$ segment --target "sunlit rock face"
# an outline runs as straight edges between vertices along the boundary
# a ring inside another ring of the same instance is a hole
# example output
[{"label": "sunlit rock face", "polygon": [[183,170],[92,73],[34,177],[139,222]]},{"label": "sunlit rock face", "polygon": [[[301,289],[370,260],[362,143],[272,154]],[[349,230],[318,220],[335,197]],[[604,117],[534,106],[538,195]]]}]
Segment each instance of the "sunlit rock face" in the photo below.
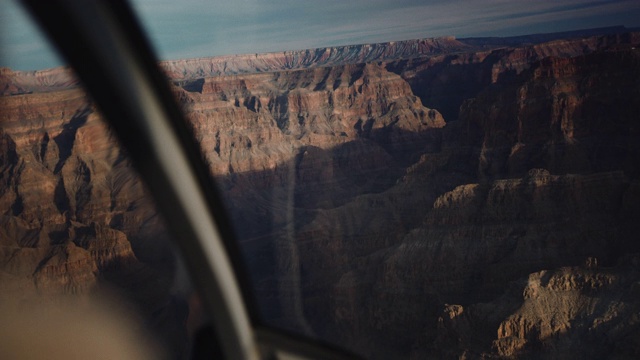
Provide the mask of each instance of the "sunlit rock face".
[{"label": "sunlit rock face", "polygon": [[235,172],[263,171],[287,162],[296,155],[296,150],[307,145],[327,150],[341,144],[354,141],[385,141],[391,151],[405,142],[411,143],[411,137],[435,128],[442,128],[446,122],[436,110],[426,108],[412,92],[406,81],[378,65],[360,64],[287,72],[211,78],[203,79],[198,91],[184,91],[181,95],[193,127],[216,174],[225,174],[230,168]]},{"label": "sunlit rock face", "polygon": [[[184,339],[183,318],[171,318],[178,308],[171,295],[174,261],[167,247],[167,235],[152,202],[126,156],[84,92],[75,85],[44,80],[20,79],[20,74],[13,73],[24,92],[0,97],[0,210],[0,306],[25,308],[45,306],[73,297],[85,302],[92,297],[113,293],[136,312],[136,316],[150,324],[146,332],[162,334],[167,353],[179,354],[185,348]],[[64,68],[43,72],[48,74],[67,73]]]},{"label": "sunlit rock face", "polygon": [[[638,126],[640,70],[637,33],[542,42],[519,40],[525,46],[499,39],[432,39],[291,52],[166,62],[162,64],[220,189],[242,247],[263,316],[271,324],[340,344],[369,358],[562,357],[575,354],[596,359],[611,349],[620,356],[637,357],[636,290],[640,202]],[[64,68],[26,74],[1,69],[0,156],[0,297],[26,300],[31,295],[83,294],[118,285],[152,318],[168,314],[173,263],[163,246],[166,236],[158,215],[126,156],[72,76]]]}]

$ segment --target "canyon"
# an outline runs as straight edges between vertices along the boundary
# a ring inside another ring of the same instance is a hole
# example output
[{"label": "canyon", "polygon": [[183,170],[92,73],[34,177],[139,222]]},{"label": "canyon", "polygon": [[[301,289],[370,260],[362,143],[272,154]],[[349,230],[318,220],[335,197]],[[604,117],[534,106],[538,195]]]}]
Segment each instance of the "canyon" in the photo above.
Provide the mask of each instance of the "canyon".
[{"label": "canyon", "polygon": [[[368,358],[603,358],[633,358],[640,355],[640,303],[637,299],[640,264],[639,224],[640,206],[640,101],[640,33],[617,28],[555,35],[514,38],[457,39],[452,37],[274,53],[161,62],[222,194],[240,243],[263,320],[272,325],[336,344]],[[128,158],[69,68],[28,72],[0,71],[0,210],[0,296],[4,302],[39,303],[58,295],[81,296],[114,288],[137,307],[177,358],[184,350],[184,304],[175,290],[176,261],[161,219]]]}]

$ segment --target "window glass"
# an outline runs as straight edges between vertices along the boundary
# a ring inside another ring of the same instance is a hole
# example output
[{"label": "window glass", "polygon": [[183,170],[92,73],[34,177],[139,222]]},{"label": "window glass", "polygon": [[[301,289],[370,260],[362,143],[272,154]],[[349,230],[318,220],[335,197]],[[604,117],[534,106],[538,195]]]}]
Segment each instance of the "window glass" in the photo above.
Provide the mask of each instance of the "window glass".
[{"label": "window glass", "polygon": [[0,77],[0,271],[0,358],[24,358],[32,348],[37,358],[93,358],[97,352],[111,358],[133,359],[184,358],[189,354],[189,337],[200,325],[198,300],[172,247],[161,218],[124,150],[119,145],[92,101],[69,68],[58,66],[61,61],[22,9],[12,2],[2,1],[2,52]]},{"label": "window glass", "polygon": [[[530,357],[640,357],[637,284],[640,279],[640,244],[637,240],[640,197],[639,97],[640,69],[640,4],[632,1],[507,2],[327,1],[238,1],[234,2],[137,0],[132,2],[154,42],[164,68],[221,191],[244,255],[262,320],[267,324],[347,348],[367,358]],[[124,154],[114,144],[98,114],[66,70],[57,69],[37,72],[2,71],[1,201],[3,210],[1,275],[2,297],[22,305],[59,295],[101,294],[111,288],[139,311],[140,322],[166,346],[161,352],[177,358],[184,355],[194,301],[170,250],[162,224]]]},{"label": "window glass", "polygon": [[456,1],[452,2],[324,1],[159,2],[133,1],[159,50],[165,67],[219,183],[242,246],[265,322],[340,345],[369,358],[395,358],[513,356],[599,356],[613,349],[619,354],[638,354],[633,339],[639,328],[627,320],[638,304],[630,296],[630,287],[637,279],[637,251],[638,149],[637,145],[638,81],[638,4],[629,1],[593,2]]},{"label": "window glass", "polygon": [[[207,1],[180,10],[150,2],[134,2],[158,44],[168,70],[224,194],[246,256],[263,317],[271,324],[340,344],[368,357],[550,354],[560,343],[589,354],[605,351],[611,344],[624,353],[629,342],[623,337],[586,343],[572,340],[582,332],[569,330],[572,324],[608,317],[606,308],[632,304],[607,299],[622,294],[635,275],[627,276],[638,246],[633,238],[638,157],[635,128],[637,101],[637,33],[622,27],[573,32],[569,30],[617,25],[637,26],[638,6],[627,1],[598,4],[577,1],[561,6],[547,1],[525,6],[522,2],[417,4],[408,2],[335,3],[242,2],[231,7]],[[428,37],[457,35],[438,39],[343,47],[334,46]],[[601,334],[625,317],[620,314],[606,325],[586,324],[591,334]],[[463,37],[522,35],[557,31],[566,33],[504,39]],[[205,57],[251,52],[249,56]],[[546,315],[545,305],[560,315]],[[184,49],[171,45],[180,39]],[[264,50],[280,52],[255,56]]]}]

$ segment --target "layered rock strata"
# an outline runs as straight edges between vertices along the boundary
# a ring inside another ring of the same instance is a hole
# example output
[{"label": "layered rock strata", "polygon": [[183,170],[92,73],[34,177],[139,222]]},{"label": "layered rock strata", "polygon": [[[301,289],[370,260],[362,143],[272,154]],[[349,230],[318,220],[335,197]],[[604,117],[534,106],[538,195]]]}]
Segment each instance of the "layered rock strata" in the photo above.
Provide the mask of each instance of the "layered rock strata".
[{"label": "layered rock strata", "polygon": [[[167,239],[159,217],[127,158],[82,90],[74,87],[70,89],[0,97],[0,184],[0,303],[4,305],[35,306],[69,296],[88,299],[92,294],[115,291],[140,313],[143,318],[160,317],[171,308],[169,301],[174,261],[167,249]],[[176,337],[180,332],[173,321],[165,322],[155,319],[151,331],[170,328],[170,336]]]},{"label": "layered rock strata", "polygon": [[[206,60],[176,62],[166,66],[174,81],[174,91],[222,191],[243,249],[266,322],[343,345],[370,358],[425,357],[531,357],[575,354],[596,358],[612,348],[618,356],[638,356],[635,285],[638,280],[639,152],[637,122],[640,73],[637,33],[564,40],[514,47],[473,49],[453,38]],[[21,299],[29,294],[84,293],[108,283],[123,287],[154,318],[168,301],[172,262],[161,246],[162,225],[139,180],[85,95],[67,78],[43,71],[18,82],[19,74],[3,70],[2,128],[0,132],[1,282],[3,296]]]}]

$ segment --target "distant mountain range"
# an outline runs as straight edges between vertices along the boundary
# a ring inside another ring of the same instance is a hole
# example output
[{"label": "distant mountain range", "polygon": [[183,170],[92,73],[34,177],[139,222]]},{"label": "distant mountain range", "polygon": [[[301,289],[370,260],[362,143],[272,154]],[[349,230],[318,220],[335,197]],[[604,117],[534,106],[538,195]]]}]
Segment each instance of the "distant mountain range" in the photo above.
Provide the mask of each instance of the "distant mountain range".
[{"label": "distant mountain range", "polygon": [[[301,69],[314,67],[377,62],[382,62],[448,54],[479,51],[508,46],[513,47],[538,44],[560,39],[569,39],[586,38],[596,35],[620,36],[626,34],[633,34],[635,30],[620,26],[555,33],[539,34],[511,37],[457,38],[453,37],[430,38],[398,41],[382,43],[353,45],[268,53],[231,55],[202,58],[162,61],[161,65],[169,77],[177,83],[212,76]],[[33,71],[13,71],[7,68],[0,68],[0,94],[15,94],[65,88],[78,83],[71,72],[64,67]]]}]

